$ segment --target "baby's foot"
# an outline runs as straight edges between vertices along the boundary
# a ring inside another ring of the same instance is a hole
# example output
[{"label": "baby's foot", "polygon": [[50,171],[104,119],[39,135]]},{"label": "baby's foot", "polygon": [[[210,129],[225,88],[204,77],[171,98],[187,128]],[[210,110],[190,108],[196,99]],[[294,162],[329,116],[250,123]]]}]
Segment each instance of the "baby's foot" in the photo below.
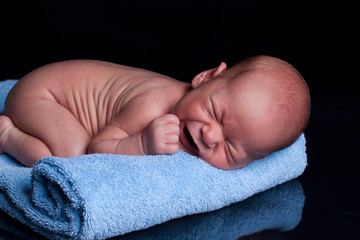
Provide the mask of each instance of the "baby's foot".
[{"label": "baby's foot", "polygon": [[14,125],[10,118],[6,116],[2,115],[0,115],[0,154],[4,153],[3,146],[3,144],[5,141],[9,131],[10,130],[14,127]]}]

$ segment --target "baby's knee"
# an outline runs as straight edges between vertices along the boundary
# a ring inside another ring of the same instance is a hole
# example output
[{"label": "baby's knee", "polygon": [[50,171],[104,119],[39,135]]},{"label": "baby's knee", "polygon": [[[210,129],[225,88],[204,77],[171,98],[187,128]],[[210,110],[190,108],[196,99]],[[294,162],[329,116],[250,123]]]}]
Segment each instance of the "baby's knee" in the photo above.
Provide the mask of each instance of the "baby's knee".
[{"label": "baby's knee", "polygon": [[71,157],[83,155],[87,153],[87,145],[86,147],[82,146],[75,146],[70,149],[65,149],[61,152],[58,154],[53,154],[56,156],[63,157],[68,158],[66,157]]},{"label": "baby's knee", "polygon": [[68,136],[67,142],[65,139],[57,144],[50,146],[51,151],[54,156],[63,157],[70,157],[82,155],[87,154],[87,151],[90,140],[90,137],[84,136],[83,137],[77,136]]}]

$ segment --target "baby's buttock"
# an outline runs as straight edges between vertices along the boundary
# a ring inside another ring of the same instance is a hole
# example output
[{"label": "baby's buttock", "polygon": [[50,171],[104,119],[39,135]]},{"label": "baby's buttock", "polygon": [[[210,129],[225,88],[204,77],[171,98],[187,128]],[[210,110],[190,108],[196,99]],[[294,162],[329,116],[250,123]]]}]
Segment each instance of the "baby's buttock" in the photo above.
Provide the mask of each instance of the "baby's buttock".
[{"label": "baby's buttock", "polygon": [[30,75],[30,76],[20,80],[9,95],[8,102],[13,102],[8,106],[16,107],[16,102],[22,101],[22,107],[26,107],[26,105],[37,104],[39,101],[31,101],[35,99],[43,101],[48,101],[55,102],[70,112],[92,137],[95,135],[112,119],[114,114],[115,114],[116,94],[109,94],[109,89],[114,90],[114,86],[111,83],[111,79],[98,79],[93,82],[91,78],[83,79],[74,77],[73,79],[65,78],[59,78],[45,79],[44,77],[36,78]]}]

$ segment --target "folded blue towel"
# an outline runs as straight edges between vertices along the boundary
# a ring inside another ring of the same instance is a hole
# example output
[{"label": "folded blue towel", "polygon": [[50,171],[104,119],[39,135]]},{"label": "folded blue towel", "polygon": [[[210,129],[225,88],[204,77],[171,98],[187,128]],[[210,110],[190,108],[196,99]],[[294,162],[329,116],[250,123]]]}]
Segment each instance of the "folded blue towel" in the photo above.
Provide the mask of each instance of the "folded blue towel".
[{"label": "folded blue towel", "polygon": [[[200,159],[181,151],[171,155],[141,156],[133,156],[102,154],[93,154],[67,158],[49,157],[39,160],[33,168],[26,168],[9,156],[4,154],[0,155],[0,208],[11,216],[19,220],[34,230],[52,239],[64,239],[68,238],[87,239],[102,239],[146,228],[169,220],[187,215],[211,211],[245,199],[255,194],[297,177],[303,172],[307,164],[305,149],[305,138],[302,134],[295,143],[286,149],[273,153],[261,160],[255,161],[243,169],[228,171],[218,169],[211,166]],[[11,88],[3,85],[13,84],[12,80],[1,83],[0,89]]]},{"label": "folded blue towel", "polygon": [[[235,239],[265,230],[274,230],[287,231],[293,229],[300,222],[305,198],[300,182],[297,180],[292,180],[251,197],[243,201],[218,210],[203,214],[197,214],[177,219],[140,231],[134,232],[113,238],[115,240],[137,239],[158,240],[165,239],[178,240],[188,239],[195,240],[197,239],[202,240]],[[8,216],[0,212],[0,239],[40,239],[39,236]]]}]

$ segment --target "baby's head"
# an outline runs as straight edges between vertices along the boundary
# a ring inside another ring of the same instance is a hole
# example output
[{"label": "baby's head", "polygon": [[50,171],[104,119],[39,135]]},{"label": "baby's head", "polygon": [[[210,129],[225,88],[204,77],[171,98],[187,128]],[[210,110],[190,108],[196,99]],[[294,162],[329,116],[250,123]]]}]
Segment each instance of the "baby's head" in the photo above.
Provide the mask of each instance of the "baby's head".
[{"label": "baby's head", "polygon": [[304,130],[308,122],[310,110],[310,98],[307,86],[301,75],[290,64],[277,58],[262,55],[249,58],[227,69],[223,62],[218,68],[205,71],[197,75],[192,82],[192,89],[174,106],[173,113],[179,117],[181,130],[180,136],[181,148],[188,153],[198,156],[215,167],[223,169],[231,169],[242,168],[257,159],[263,158],[272,152],[282,149],[292,144]]}]

